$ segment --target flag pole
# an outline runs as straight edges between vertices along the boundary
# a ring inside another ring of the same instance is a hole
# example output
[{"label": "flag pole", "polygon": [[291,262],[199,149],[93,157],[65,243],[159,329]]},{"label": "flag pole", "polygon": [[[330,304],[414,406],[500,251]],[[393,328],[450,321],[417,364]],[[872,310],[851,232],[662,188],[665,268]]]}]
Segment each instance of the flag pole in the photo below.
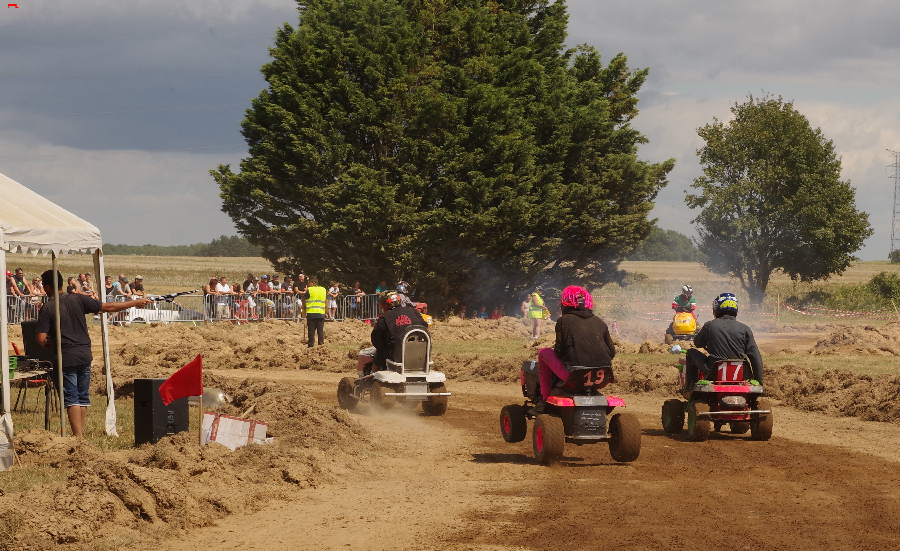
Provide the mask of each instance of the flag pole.
[{"label": "flag pole", "polygon": [[202,439],[202,426],[204,417],[203,410],[203,397],[202,393],[199,397],[199,401],[198,405],[199,415],[198,414],[199,419],[198,440],[199,445],[202,449],[203,444]]}]

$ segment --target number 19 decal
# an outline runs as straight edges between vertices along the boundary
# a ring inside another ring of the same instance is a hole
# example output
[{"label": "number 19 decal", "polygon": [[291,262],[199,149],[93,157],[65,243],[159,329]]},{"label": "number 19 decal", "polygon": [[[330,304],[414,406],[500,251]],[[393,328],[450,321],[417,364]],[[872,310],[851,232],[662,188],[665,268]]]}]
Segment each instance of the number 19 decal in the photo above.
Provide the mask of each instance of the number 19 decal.
[{"label": "number 19 decal", "polygon": [[[586,375],[585,382],[585,386],[595,386],[600,384],[604,381],[605,377],[605,369],[599,369],[594,372],[593,370],[589,371]],[[595,378],[592,382],[592,375]]]}]

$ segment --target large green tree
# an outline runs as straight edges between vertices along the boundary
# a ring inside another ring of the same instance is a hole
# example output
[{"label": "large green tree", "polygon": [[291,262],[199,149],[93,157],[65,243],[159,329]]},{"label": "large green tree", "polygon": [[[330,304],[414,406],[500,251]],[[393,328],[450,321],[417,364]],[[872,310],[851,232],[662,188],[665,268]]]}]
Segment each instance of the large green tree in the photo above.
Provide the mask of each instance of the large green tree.
[{"label": "large green tree", "polygon": [[696,178],[692,186],[700,191],[685,198],[689,207],[702,209],[695,222],[699,236],[700,249],[708,255],[707,266],[715,273],[737,277],[753,304],[761,304],[773,273],[780,270],[794,280],[811,281],[842,273],[854,259],[852,255],[872,233],[867,214],[856,209],[855,190],[849,182],[840,179],[841,163],[831,142],[788,102],[771,97],[755,98],[751,95],[746,102],[731,107],[733,118],[725,123],[717,120],[697,130],[707,144],[698,151],[704,176]]},{"label": "large green tree", "polygon": [[647,70],[631,71],[621,53],[604,65],[594,48],[564,49],[567,21],[565,2],[535,0],[310,0],[301,6],[299,27],[281,27],[270,53],[273,60],[261,68],[269,87],[254,100],[241,126],[251,151],[236,174],[226,165],[211,172],[220,187],[223,207],[240,229],[281,271],[300,270],[343,281],[406,278],[431,302],[509,302],[534,283],[598,285],[619,278],[618,262],[651,232],[647,214],[674,161],[654,164],[637,159],[637,146],[647,140],[629,124],[637,114],[635,95],[646,78]]}]

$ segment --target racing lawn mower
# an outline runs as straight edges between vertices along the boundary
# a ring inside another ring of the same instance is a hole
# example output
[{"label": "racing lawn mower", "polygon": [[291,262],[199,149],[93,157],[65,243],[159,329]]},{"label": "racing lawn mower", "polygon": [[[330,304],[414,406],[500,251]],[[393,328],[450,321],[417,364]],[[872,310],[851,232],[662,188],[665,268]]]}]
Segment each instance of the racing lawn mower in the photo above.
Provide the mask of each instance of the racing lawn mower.
[{"label": "racing lawn mower", "polygon": [[679,386],[688,401],[673,399],[667,400],[662,407],[661,419],[664,431],[670,434],[682,433],[687,416],[688,440],[698,442],[706,441],[712,428],[718,433],[727,422],[733,434],[751,433],[751,439],[765,441],[771,438],[773,426],[773,415],[769,401],[763,397],[763,386],[744,380],[744,372],[750,368],[742,358],[717,361],[715,374],[708,381],[702,370],[698,370],[700,378],[691,390],[685,389],[686,377],[685,358],[680,346],[676,345],[669,351],[674,354],[682,354],[678,362],[679,373],[678,378]]},{"label": "racing lawn mower", "polygon": [[631,462],[638,458],[641,447],[641,428],[637,417],[630,413],[618,413],[610,417],[614,408],[626,405],[620,397],[602,394],[600,390],[614,381],[611,367],[587,367],[573,366],[567,379],[563,381],[554,376],[554,387],[541,413],[535,408],[541,401],[537,360],[523,362],[520,380],[525,401],[523,405],[518,404],[508,405],[502,408],[500,418],[500,430],[505,441],[511,443],[520,442],[525,439],[527,432],[527,420],[534,419],[532,434],[534,455],[539,464],[545,465],[558,461],[562,458],[565,443],[580,445],[607,441],[612,458],[618,462]]},{"label": "racing lawn mower", "polygon": [[423,412],[427,415],[438,416],[446,412],[449,394],[445,385],[446,378],[444,374],[431,369],[431,338],[425,327],[412,325],[403,336],[400,344],[395,347],[395,358],[386,360],[387,369],[366,374],[362,378],[346,377],[341,380],[338,386],[337,397],[340,407],[352,411],[361,403],[368,403],[377,408],[386,410],[399,403],[413,410],[421,403]]},{"label": "racing lawn mower", "polygon": [[697,322],[693,313],[689,310],[678,309],[675,314],[672,322],[665,332],[664,341],[666,345],[671,345],[676,341],[692,341],[697,329]]}]

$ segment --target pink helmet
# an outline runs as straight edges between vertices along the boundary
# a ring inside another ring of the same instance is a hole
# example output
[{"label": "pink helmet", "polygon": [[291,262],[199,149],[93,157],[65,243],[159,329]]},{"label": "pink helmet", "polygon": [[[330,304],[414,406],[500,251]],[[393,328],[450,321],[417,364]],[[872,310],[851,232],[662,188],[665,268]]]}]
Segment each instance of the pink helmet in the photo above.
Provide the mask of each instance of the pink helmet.
[{"label": "pink helmet", "polygon": [[568,286],[563,290],[560,303],[562,306],[575,308],[579,306],[579,297],[583,297],[583,304],[586,309],[593,309],[593,300],[589,292],[582,287],[576,286]]}]

